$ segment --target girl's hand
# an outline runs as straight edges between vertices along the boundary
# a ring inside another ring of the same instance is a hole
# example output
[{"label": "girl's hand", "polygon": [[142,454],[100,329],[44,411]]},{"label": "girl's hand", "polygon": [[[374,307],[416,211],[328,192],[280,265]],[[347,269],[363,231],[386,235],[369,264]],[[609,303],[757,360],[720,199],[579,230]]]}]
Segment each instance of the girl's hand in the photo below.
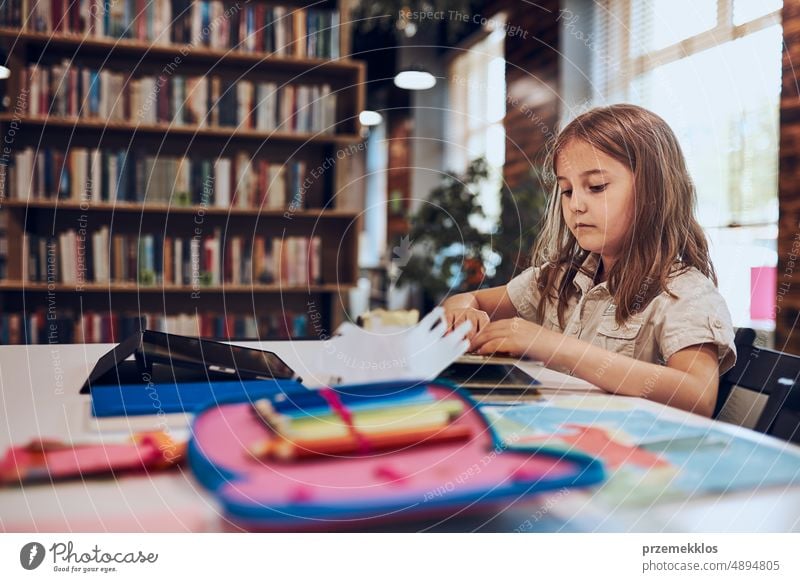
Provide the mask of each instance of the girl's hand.
[{"label": "girl's hand", "polygon": [[[490,323],[489,315],[485,312],[474,308],[449,308],[445,307],[445,317],[449,332],[453,330],[464,321],[470,321],[472,324],[472,328],[464,338],[472,342],[472,339]],[[471,345],[470,349],[473,349]]]},{"label": "girl's hand", "polygon": [[523,356],[532,359],[542,359],[543,354],[534,352],[541,335],[547,334],[548,330],[536,324],[518,317],[488,323],[471,342],[470,349],[479,354],[490,355],[500,352],[517,357]]}]

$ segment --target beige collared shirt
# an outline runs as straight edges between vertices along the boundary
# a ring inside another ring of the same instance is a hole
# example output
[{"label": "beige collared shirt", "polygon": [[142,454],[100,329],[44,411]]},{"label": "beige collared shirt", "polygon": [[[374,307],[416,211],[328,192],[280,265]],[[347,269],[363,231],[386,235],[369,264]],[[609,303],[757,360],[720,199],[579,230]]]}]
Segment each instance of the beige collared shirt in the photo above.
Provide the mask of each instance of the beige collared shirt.
[{"label": "beige collared shirt", "polygon": [[[711,280],[693,267],[670,279],[669,289],[677,298],[663,292],[652,300],[647,306],[619,327],[615,320],[616,306],[605,282],[595,285],[590,277],[579,270],[572,282],[580,292],[570,300],[564,314],[565,326],[563,330],[559,327],[556,307],[548,304],[545,310],[544,321],[536,321],[535,311],[539,298],[539,291],[535,283],[539,270],[531,267],[507,283],[507,292],[520,317],[611,351],[633,357],[640,360],[663,365],[676,352],[692,345],[711,343],[717,346],[721,375],[733,366],[736,359],[732,321],[726,303]],[[588,256],[583,266],[591,273],[595,271],[600,256],[593,253]],[[647,279],[642,284],[642,293],[646,292]]]}]

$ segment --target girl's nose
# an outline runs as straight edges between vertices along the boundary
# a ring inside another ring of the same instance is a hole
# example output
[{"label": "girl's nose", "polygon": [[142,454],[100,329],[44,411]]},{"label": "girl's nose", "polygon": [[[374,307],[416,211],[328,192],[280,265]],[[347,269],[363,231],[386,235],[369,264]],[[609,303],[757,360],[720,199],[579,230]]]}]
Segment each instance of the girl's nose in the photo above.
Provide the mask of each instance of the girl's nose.
[{"label": "girl's nose", "polygon": [[578,188],[574,188],[570,200],[569,207],[571,212],[576,213],[583,213],[586,209],[585,198],[583,193]]}]

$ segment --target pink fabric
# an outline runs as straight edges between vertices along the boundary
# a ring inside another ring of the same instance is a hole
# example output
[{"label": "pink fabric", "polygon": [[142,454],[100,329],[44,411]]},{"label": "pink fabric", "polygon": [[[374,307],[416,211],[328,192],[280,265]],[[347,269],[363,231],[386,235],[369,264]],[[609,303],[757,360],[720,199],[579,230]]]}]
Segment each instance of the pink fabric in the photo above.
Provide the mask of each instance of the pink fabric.
[{"label": "pink fabric", "polygon": [[32,475],[41,478],[45,477],[55,479],[107,473],[112,471],[141,470],[161,460],[161,453],[151,438],[145,438],[141,444],[115,444],[79,445],[73,448],[62,444],[59,448],[50,447],[43,452],[32,452],[26,447],[14,447],[7,450],[4,458],[0,463],[0,482],[14,478],[20,475],[24,478]]},{"label": "pink fabric", "polygon": [[[329,505],[338,503],[368,502],[389,498],[413,504],[443,502],[450,496],[477,490],[482,491],[525,481],[534,482],[540,478],[553,479],[575,473],[575,465],[570,461],[526,452],[496,451],[491,434],[476,410],[468,410],[453,422],[471,426],[472,435],[468,441],[435,444],[364,455],[340,456],[284,463],[254,458],[247,448],[267,437],[266,430],[248,403],[217,407],[202,414],[195,422],[195,439],[207,457],[218,466],[241,477],[222,486],[221,492],[233,501],[272,506],[280,506],[298,501],[298,496],[312,498],[314,504]],[[444,387],[432,386],[435,398],[458,397]],[[398,476],[402,476],[402,487],[398,487]]]},{"label": "pink fabric", "polygon": [[399,471],[394,467],[388,464],[383,464],[375,467],[375,473],[378,478],[387,480],[394,484],[398,484],[404,481],[407,477],[403,472]]},{"label": "pink fabric", "polygon": [[86,446],[58,451],[48,452],[46,456],[48,470],[54,478],[73,475],[84,475],[117,470],[143,469],[149,464],[159,460],[159,450],[149,446],[142,448],[132,445],[108,445]]}]

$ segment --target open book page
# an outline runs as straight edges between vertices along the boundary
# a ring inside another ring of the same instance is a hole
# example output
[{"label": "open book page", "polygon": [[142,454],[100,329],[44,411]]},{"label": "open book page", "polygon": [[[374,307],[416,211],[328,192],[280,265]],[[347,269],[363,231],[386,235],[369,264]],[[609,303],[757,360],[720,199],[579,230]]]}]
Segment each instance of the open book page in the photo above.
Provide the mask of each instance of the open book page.
[{"label": "open book page", "polygon": [[541,384],[536,387],[540,390],[552,390],[576,392],[592,392],[605,393],[600,388],[584,380],[543,367],[540,363],[520,361],[516,365],[537,380]]}]

